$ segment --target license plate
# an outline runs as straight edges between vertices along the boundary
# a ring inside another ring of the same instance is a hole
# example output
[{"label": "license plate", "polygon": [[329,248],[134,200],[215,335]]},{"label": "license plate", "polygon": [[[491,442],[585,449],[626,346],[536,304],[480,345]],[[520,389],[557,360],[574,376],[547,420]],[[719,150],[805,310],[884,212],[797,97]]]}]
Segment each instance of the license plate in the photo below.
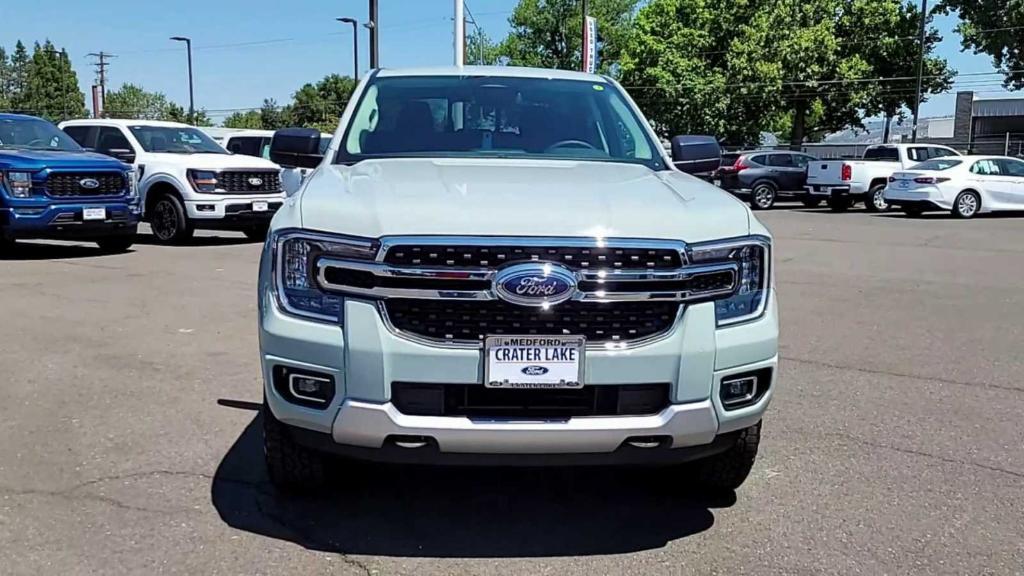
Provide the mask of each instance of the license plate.
[{"label": "license plate", "polygon": [[575,389],[583,386],[583,358],[585,350],[585,338],[581,336],[492,336],[485,339],[485,386],[490,388],[527,389],[546,388],[550,389],[563,388]]},{"label": "license plate", "polygon": [[264,201],[260,201],[252,203],[252,208],[254,212],[264,212],[268,211],[268,203]]},{"label": "license plate", "polygon": [[101,208],[83,208],[83,220],[89,221],[94,220],[106,220],[106,213],[105,208],[99,207]]},{"label": "license plate", "polygon": [[719,187],[721,186],[721,180],[719,179],[714,179],[713,182],[714,186]]},{"label": "license plate", "polygon": [[904,189],[909,188],[909,182],[907,181],[900,181],[899,186],[899,187]]}]

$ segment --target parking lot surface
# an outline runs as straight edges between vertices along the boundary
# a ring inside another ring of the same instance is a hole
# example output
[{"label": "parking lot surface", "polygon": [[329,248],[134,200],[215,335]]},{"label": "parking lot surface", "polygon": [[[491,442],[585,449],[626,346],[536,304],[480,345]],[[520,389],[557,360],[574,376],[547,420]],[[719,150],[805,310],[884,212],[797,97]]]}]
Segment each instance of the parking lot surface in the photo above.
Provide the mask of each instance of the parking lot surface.
[{"label": "parking lot surface", "polygon": [[319,498],[285,498],[271,490],[263,468],[257,405],[261,399],[256,336],[256,266],[261,246],[230,234],[200,236],[188,247],[156,247],[145,234],[131,253],[106,257],[87,244],[26,243],[15,255],[0,259],[0,368],[0,572],[7,574],[709,574],[1018,574],[1024,568],[1024,217],[984,217],[969,221],[790,208],[760,215],[776,236],[777,281],[782,317],[780,385],[766,419],[760,459],[751,477],[733,498],[710,500],[689,495],[651,470],[581,469],[442,469],[363,466],[346,470],[336,490]]}]

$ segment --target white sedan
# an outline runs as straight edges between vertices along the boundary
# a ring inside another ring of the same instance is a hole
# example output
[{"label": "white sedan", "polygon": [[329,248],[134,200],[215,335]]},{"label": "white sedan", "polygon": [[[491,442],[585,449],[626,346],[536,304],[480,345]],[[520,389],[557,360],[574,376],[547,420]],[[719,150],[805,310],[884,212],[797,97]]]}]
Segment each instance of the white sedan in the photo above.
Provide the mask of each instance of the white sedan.
[{"label": "white sedan", "polygon": [[936,158],[916,165],[909,170],[893,173],[884,192],[885,201],[910,216],[915,216],[927,211],[948,211],[959,218],[970,218],[979,213],[1010,210],[1019,211],[1024,210],[1024,161],[1006,156],[969,156]]}]

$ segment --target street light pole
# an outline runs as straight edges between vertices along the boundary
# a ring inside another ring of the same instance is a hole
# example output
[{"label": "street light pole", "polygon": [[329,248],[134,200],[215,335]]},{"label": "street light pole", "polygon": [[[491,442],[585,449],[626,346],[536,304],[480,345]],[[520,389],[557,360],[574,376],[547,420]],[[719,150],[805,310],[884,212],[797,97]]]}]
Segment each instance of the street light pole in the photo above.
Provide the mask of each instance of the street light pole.
[{"label": "street light pole", "polygon": [[348,17],[335,18],[339,22],[351,24],[353,33],[353,77],[356,82],[359,78],[358,36],[358,23],[356,19]]},{"label": "street light pole", "polygon": [[379,67],[378,34],[379,25],[378,16],[378,0],[369,0],[369,21],[366,25],[370,32],[370,68],[375,69]]},{"label": "street light pole", "polygon": [[586,72],[584,65],[586,60],[587,46],[587,26],[588,4],[587,0],[582,0],[582,14],[581,18],[582,22],[581,35],[581,69]]},{"label": "street light pole", "polygon": [[914,103],[913,112],[912,142],[916,144],[918,137],[919,108],[921,103],[923,72],[925,48],[925,40],[927,16],[927,0],[922,0],[921,9],[921,18],[919,36],[919,56],[916,95]]},{"label": "street light pole", "polygon": [[176,36],[169,38],[173,41],[185,42],[187,47],[188,67],[189,93],[189,122],[194,124],[195,120],[194,95],[192,60],[192,52],[191,39],[187,37]]}]

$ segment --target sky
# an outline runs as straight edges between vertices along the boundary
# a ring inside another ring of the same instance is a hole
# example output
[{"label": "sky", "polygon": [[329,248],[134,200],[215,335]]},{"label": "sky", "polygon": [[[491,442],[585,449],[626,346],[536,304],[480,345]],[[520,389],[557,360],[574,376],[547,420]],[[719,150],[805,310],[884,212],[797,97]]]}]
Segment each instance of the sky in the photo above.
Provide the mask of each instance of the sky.
[{"label": "sky", "polygon": [[[168,40],[170,36],[190,36],[193,42],[196,108],[206,108],[217,121],[235,109],[258,108],[266,96],[286,104],[295,90],[330,73],[352,74],[352,28],[333,19],[345,16],[367,21],[367,0],[176,0],[168,3],[151,0],[48,0],[44,2],[0,1],[0,44],[10,52],[19,38],[27,44],[48,39],[68,50],[85,94],[96,77],[88,53],[103,51],[115,54],[108,69],[108,91],[128,81],[158,92],[187,107],[188,97],[185,45]],[[397,68],[451,63],[453,58],[452,0],[380,0],[380,65]],[[982,98],[1004,95],[996,75],[976,75],[995,71],[988,56],[961,52],[955,15],[940,17],[934,22],[945,38],[937,51],[962,75],[955,89],[974,89]],[[518,0],[465,0],[481,29],[496,40],[508,31],[507,20]],[[922,116],[952,116],[955,97],[952,93],[933,97],[922,106]],[[360,28],[360,71],[368,67],[368,30]]]}]

